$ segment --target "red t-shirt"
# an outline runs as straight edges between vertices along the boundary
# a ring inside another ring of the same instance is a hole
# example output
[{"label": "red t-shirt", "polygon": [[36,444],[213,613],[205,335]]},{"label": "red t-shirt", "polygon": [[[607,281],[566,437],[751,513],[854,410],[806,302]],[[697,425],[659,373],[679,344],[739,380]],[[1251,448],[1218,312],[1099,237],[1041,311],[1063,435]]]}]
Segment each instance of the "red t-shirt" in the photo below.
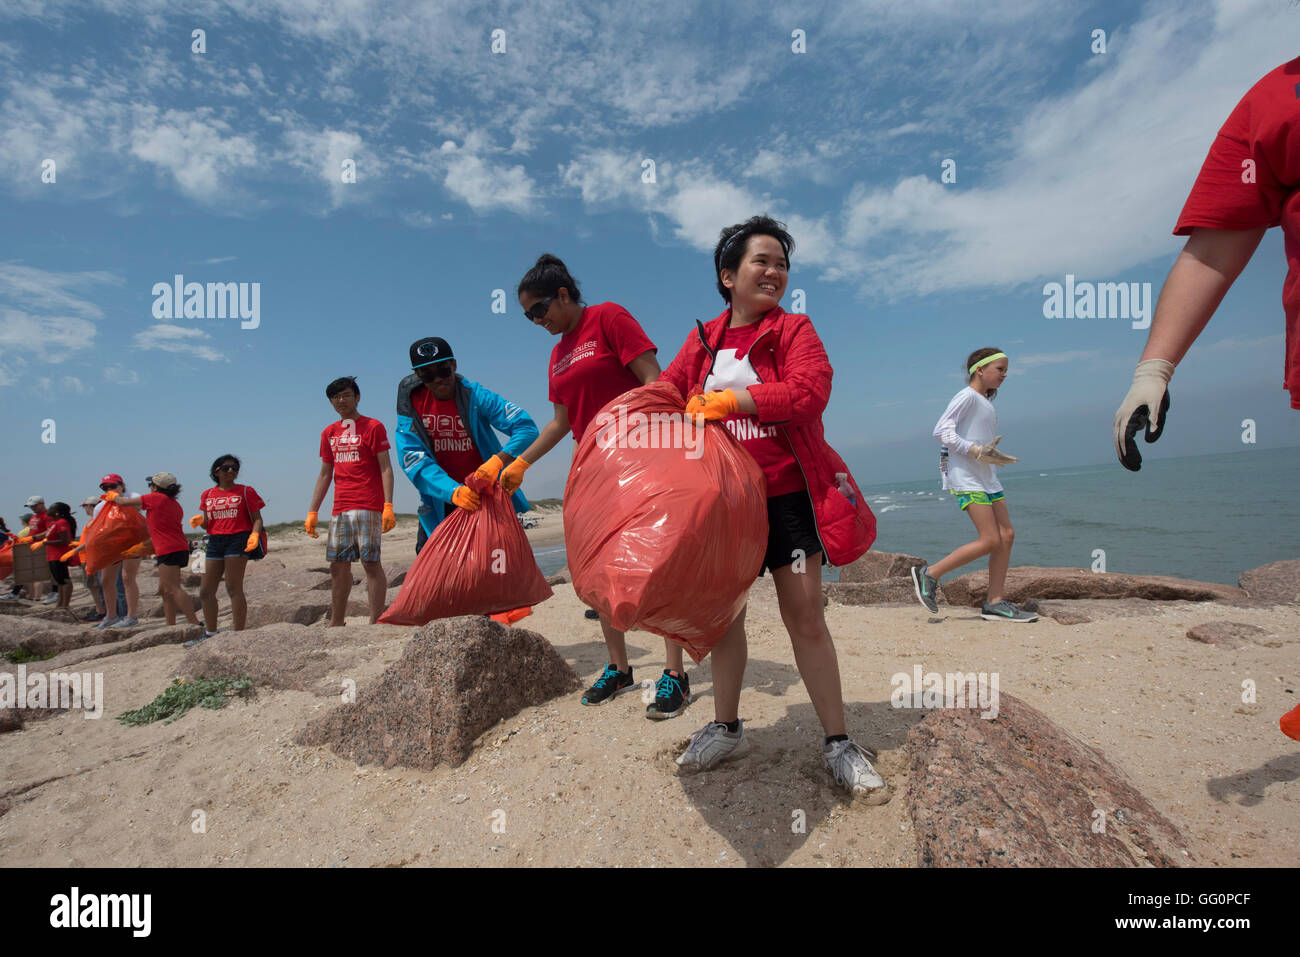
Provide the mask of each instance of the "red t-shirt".
[{"label": "red t-shirt", "polygon": [[[740,441],[762,469],[767,482],[767,496],[771,497],[806,490],[807,485],[784,431],[777,425],[761,425],[756,415],[741,413],[725,417],[721,422]],[[760,324],[756,322],[746,326],[726,329],[709,374],[703,385],[704,391],[745,388],[761,382],[748,357],[750,347],[757,337]]]},{"label": "red t-shirt", "polygon": [[[45,554],[47,561],[60,561],[62,555],[69,550],[72,539],[71,525],[64,519],[56,519],[49,524],[45,540],[47,544]],[[77,558],[67,563],[71,566],[79,565],[81,561]]]},{"label": "red t-shirt", "polygon": [[603,406],[622,393],[640,386],[641,382],[626,366],[647,351],[656,351],[656,347],[633,317],[618,304],[607,302],[584,308],[577,325],[562,337],[553,350],[549,368],[549,400],[565,406],[574,437],[580,439],[587,426]]},{"label": "red t-shirt", "polygon": [[438,400],[426,386],[420,386],[413,391],[411,396],[413,408],[419,416],[429,436],[435,460],[447,475],[458,482],[462,482],[485,462],[460,416],[455,400]]},{"label": "red t-shirt", "polygon": [[28,524],[29,535],[35,538],[48,530],[51,526],[51,518],[47,512],[43,512],[39,514],[33,514],[33,517]]},{"label": "red t-shirt", "polygon": [[188,551],[189,545],[183,531],[184,514],[181,505],[172,497],[159,493],[149,493],[141,496],[141,507],[144,512],[155,554],[160,556],[180,551]]},{"label": "red t-shirt", "polygon": [[1186,235],[1195,227],[1242,230],[1281,225],[1288,267],[1282,297],[1286,320],[1286,343],[1284,385],[1291,393],[1291,408],[1300,409],[1300,188],[1300,57],[1275,69],[1253,86],[1237,105],[1217,135],[1175,227],[1174,235]]},{"label": "red t-shirt", "polygon": [[377,455],[390,448],[384,424],[375,419],[358,415],[356,419],[341,420],[332,424],[321,432],[320,456],[323,461],[333,466],[334,474],[333,515],[356,509],[380,512],[384,504],[384,494]]},{"label": "red t-shirt", "polygon": [[219,535],[251,532],[252,522],[250,511],[258,511],[264,507],[265,503],[251,486],[234,485],[229,491],[214,486],[201,494],[200,507],[206,518],[206,530],[209,535]]}]

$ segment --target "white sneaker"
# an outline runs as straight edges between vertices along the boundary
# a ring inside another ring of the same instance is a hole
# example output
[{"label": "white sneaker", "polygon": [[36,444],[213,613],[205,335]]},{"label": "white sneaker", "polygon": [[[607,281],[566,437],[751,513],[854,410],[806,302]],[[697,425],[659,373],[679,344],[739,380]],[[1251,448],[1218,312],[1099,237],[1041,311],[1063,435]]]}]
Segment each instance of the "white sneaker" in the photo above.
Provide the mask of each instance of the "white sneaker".
[{"label": "white sneaker", "polygon": [[57,602],[58,598],[58,593],[52,593],[41,600],[41,604],[51,604]]},{"label": "white sneaker", "polygon": [[729,732],[725,723],[711,722],[693,734],[687,748],[676,760],[677,765],[687,769],[703,771],[712,768],[724,760],[742,753],[747,747],[747,740],[742,719],[736,733]]},{"label": "white sneaker", "polygon": [[119,619],[112,617],[107,617],[93,627],[97,630],[104,630],[110,628],[115,627]]},{"label": "white sneaker", "polygon": [[114,627],[120,628],[135,627],[139,626],[138,617],[123,617],[117,621]]},{"label": "white sneaker", "polygon": [[832,774],[836,783],[864,801],[868,806],[887,803],[892,796],[887,784],[874,768],[869,759],[876,756],[850,739],[831,743],[824,746],[823,753],[825,764]]}]

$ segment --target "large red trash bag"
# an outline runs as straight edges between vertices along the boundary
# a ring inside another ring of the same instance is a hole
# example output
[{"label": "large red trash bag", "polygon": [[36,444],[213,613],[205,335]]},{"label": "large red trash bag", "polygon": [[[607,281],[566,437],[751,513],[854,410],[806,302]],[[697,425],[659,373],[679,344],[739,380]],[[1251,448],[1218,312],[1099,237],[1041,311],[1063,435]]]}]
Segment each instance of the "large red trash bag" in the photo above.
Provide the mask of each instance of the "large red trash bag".
[{"label": "large red trash bag", "polygon": [[618,396],[596,415],[577,446],[565,492],[563,510],[567,558],[576,594],[620,630],[644,629],[680,643],[698,664],[706,656],[744,606],[749,588],[761,569],[768,537],[766,482],[760,467],[720,422],[698,426],[682,412],[684,399],[673,384],[658,381]]},{"label": "large red trash bag", "polygon": [[8,540],[0,549],[0,580],[9,577],[13,571],[13,542]]},{"label": "large red trash bag", "polygon": [[472,512],[457,508],[437,526],[408,571],[396,601],[377,619],[383,624],[422,625],[436,619],[466,615],[490,615],[539,604],[554,594],[540,571],[525,533],[515,514],[511,500],[497,485],[486,483],[472,475],[465,482],[482,496],[482,508]]},{"label": "large red trash bag", "polygon": [[122,560],[125,552],[139,545],[146,546],[142,552],[130,557],[141,557],[153,552],[146,519],[139,510],[110,502],[87,525],[83,531],[82,540],[85,546],[81,554],[87,575],[93,574]]}]

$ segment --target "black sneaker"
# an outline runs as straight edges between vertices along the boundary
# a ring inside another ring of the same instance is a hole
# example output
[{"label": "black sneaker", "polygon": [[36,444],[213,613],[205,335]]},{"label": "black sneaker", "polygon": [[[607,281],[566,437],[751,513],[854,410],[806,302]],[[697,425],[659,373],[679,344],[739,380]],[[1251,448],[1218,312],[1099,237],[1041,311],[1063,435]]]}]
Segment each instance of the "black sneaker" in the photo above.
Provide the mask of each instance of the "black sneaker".
[{"label": "black sneaker", "polygon": [[936,596],[938,585],[938,579],[929,574],[929,565],[918,567],[913,567],[909,570],[914,586],[914,591],[919,602],[933,614],[938,612]]},{"label": "black sneaker", "polygon": [[657,683],[655,699],[646,709],[646,719],[661,720],[675,717],[681,714],[690,699],[689,680],[686,675],[665,669]]},{"label": "black sneaker", "polygon": [[84,622],[96,622],[101,621],[105,617],[104,613],[95,611],[92,609],[83,615],[80,620]]},{"label": "black sneaker", "polygon": [[600,676],[593,685],[584,695],[581,701],[583,705],[593,706],[602,704],[616,696],[621,692],[634,686],[632,665],[625,674],[617,670],[612,664],[608,664]]},{"label": "black sneaker", "polygon": [[594,609],[588,609],[584,610],[584,617],[589,620],[599,620],[599,612]]}]

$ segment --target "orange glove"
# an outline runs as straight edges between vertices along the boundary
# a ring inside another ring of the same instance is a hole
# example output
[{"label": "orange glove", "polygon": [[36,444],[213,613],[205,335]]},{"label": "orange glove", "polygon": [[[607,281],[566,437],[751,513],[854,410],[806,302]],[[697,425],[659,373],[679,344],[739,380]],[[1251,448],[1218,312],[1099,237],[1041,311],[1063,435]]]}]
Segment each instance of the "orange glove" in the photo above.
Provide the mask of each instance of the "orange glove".
[{"label": "orange glove", "polygon": [[260,545],[260,537],[259,533],[254,531],[255,532],[250,532],[248,542],[244,551],[247,552],[254,550]]},{"label": "orange glove", "polygon": [[508,494],[512,494],[519,488],[522,483],[524,473],[532,464],[521,457],[516,457],[509,466],[505,467],[499,476],[500,487]]},{"label": "orange glove", "polygon": [[136,558],[143,557],[147,550],[144,543],[139,543],[125,550],[122,554],[122,558]]},{"label": "orange glove", "polygon": [[306,534],[310,537],[315,538],[320,537],[317,531],[318,517],[318,511],[311,511],[307,513],[304,525]]},{"label": "orange glove", "polygon": [[494,455],[484,463],[475,471],[474,475],[489,484],[495,483],[501,471],[505,466],[499,455]]},{"label": "orange glove", "polygon": [[729,415],[736,414],[740,411],[737,398],[733,390],[729,388],[724,390],[698,394],[687,401],[685,412],[689,414],[706,421],[714,421],[722,419]]},{"label": "orange glove", "polygon": [[116,498],[120,496],[120,493],[115,490],[111,490],[102,495],[101,499],[107,502],[112,503]]},{"label": "orange glove", "polygon": [[28,535],[26,536],[19,536],[16,540],[18,544],[27,544],[32,542],[32,536]]},{"label": "orange glove", "polygon": [[33,542],[29,545],[30,550],[34,551],[46,546],[46,542],[42,539],[41,541]]},{"label": "orange glove", "polygon": [[394,511],[393,503],[385,501],[381,518],[382,524],[381,535],[394,529],[397,523]]},{"label": "orange glove", "polygon": [[72,550],[68,551],[61,556],[59,560],[64,562],[68,561],[78,553],[79,549],[74,547]]},{"label": "orange glove", "polygon": [[189,520],[190,528],[196,528],[205,527],[205,517],[203,513],[200,513],[193,516]]},{"label": "orange glove", "polygon": [[462,485],[456,488],[452,496],[452,504],[470,511],[477,511],[481,506],[481,499],[478,493],[474,491],[467,486]]}]

